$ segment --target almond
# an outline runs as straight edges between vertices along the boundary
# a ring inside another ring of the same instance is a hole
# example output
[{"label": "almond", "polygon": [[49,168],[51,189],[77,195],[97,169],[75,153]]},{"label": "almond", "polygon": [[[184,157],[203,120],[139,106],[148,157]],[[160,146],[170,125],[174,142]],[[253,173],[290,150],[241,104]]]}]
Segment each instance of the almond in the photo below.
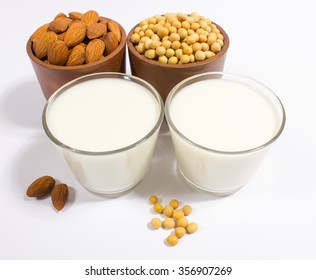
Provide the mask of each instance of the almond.
[{"label": "almond", "polygon": [[75,66],[79,65],[84,64],[86,56],[86,54],[85,47],[79,44],[80,45],[75,46],[71,51],[69,55],[68,59],[66,63],[67,66]]},{"label": "almond", "polygon": [[59,211],[63,208],[66,203],[68,199],[69,188],[68,187],[66,184],[57,184],[53,189],[51,195],[52,202],[55,209]]},{"label": "almond", "polygon": [[32,42],[37,38],[42,36],[47,32],[49,31],[49,23],[48,23],[46,24],[45,24],[41,26],[32,34],[31,39]]},{"label": "almond", "polygon": [[64,38],[66,32],[62,32],[64,33],[57,34],[57,40],[62,40],[63,42]]},{"label": "almond", "polygon": [[82,14],[83,13],[77,12],[70,12],[69,14],[69,18],[76,20],[81,20]]},{"label": "almond", "polygon": [[85,50],[87,46],[84,42],[82,42],[79,44],[77,45],[80,46],[84,48]]},{"label": "almond", "polygon": [[102,36],[107,32],[107,28],[104,24],[100,23],[92,23],[92,24],[88,26],[87,31],[87,37],[92,40],[98,38]]},{"label": "almond", "polygon": [[45,195],[51,192],[54,187],[55,183],[55,179],[53,177],[49,176],[42,176],[34,181],[28,188],[26,192],[27,196],[32,197],[40,197]]},{"label": "almond", "polygon": [[68,59],[69,54],[69,50],[67,46],[64,41],[59,40],[55,40],[48,48],[48,50],[47,57],[50,64],[58,65],[60,66],[65,65]]},{"label": "almond", "polygon": [[81,20],[86,26],[88,26],[92,24],[93,23],[97,23],[99,20],[99,16],[98,12],[97,12],[93,10],[90,10],[88,11],[82,15]]},{"label": "almond", "polygon": [[51,43],[57,40],[57,34],[51,31],[44,33],[43,36],[39,37],[36,38],[33,43],[33,50],[34,52],[36,57],[40,59],[44,58],[47,54],[48,48]]},{"label": "almond", "polygon": [[64,41],[68,47],[72,47],[82,42],[84,39],[86,35],[86,28],[85,24],[81,21],[77,20],[79,21],[74,21],[68,28],[64,37]]},{"label": "almond", "polygon": [[67,18],[67,17],[64,13],[60,12],[55,16],[54,20],[55,19],[60,18]]},{"label": "almond", "polygon": [[108,21],[107,28],[108,26],[108,31],[111,31],[116,34],[119,42],[121,41],[121,33],[120,28],[118,24],[112,20],[109,19]]},{"label": "almond", "polygon": [[111,53],[118,47],[119,43],[117,36],[114,32],[107,32],[102,38],[105,44],[105,55],[107,55]]},{"label": "almond", "polygon": [[107,26],[108,20],[107,18],[100,16],[99,19],[99,23],[101,23]]},{"label": "almond", "polygon": [[103,55],[105,48],[105,44],[103,40],[99,39],[92,39],[88,44],[86,50],[86,63],[93,62],[99,60]]},{"label": "almond", "polygon": [[72,19],[65,17],[60,17],[50,22],[49,27],[50,31],[52,31],[58,34],[61,33],[65,32],[68,28],[69,25],[72,21]]}]

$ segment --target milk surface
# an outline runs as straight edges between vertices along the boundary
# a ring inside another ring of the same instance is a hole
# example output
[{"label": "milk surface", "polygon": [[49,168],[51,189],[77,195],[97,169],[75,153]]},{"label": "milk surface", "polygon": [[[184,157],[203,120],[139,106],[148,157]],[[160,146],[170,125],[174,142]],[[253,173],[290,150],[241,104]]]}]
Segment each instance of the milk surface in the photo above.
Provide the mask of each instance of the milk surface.
[{"label": "milk surface", "polygon": [[174,97],[170,106],[170,116],[176,128],[191,141],[208,148],[220,151],[240,151],[252,149],[263,145],[276,135],[280,126],[280,119],[276,110],[272,103],[264,96],[254,89],[244,84],[222,79],[209,79],[211,80],[200,81],[181,89]]},{"label": "milk surface", "polygon": [[123,79],[107,78],[105,79],[94,79],[85,81],[70,88],[55,100],[49,109],[47,117],[47,123],[50,130],[57,139],[68,146],[80,150],[95,152],[101,152],[119,149],[133,144],[141,139],[149,133],[159,118],[159,109],[158,104],[153,95],[146,89],[136,83]]}]

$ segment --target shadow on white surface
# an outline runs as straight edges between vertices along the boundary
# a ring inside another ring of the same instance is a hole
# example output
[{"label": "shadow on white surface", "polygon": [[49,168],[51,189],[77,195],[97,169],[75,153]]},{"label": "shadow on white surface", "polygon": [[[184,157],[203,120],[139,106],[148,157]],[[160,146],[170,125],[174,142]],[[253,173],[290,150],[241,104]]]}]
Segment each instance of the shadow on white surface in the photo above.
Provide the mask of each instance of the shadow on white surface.
[{"label": "shadow on white surface", "polygon": [[21,82],[16,83],[13,87],[6,90],[2,95],[2,100],[0,104],[0,113],[3,117],[4,120],[8,122],[7,128],[10,129],[14,126],[36,129],[42,129],[41,121],[41,117],[43,108],[45,103],[45,99],[43,95],[39,85],[36,80],[26,80]]},{"label": "shadow on white surface", "polygon": [[29,200],[30,198],[26,197],[25,193],[29,183],[30,184],[37,178],[45,175],[49,175],[55,178],[57,183],[65,183],[70,187],[69,200],[70,204],[74,202],[79,203],[98,201],[104,201],[105,199],[92,194],[83,188],[75,179],[66,163],[44,134],[37,134],[25,145],[12,156],[12,163],[10,173],[10,179],[15,187],[13,190],[16,196],[20,197],[24,195],[24,200]]},{"label": "shadow on white surface", "polygon": [[150,195],[156,195],[162,199],[164,203],[171,199],[175,198],[185,203],[189,203],[193,201],[205,201],[219,199],[220,197],[209,194],[205,195],[205,194],[189,186],[179,171],[176,160],[168,127],[166,121],[164,121],[161,128],[159,136],[157,141],[150,171],[141,183],[135,188],[134,193],[146,199],[148,199]]}]

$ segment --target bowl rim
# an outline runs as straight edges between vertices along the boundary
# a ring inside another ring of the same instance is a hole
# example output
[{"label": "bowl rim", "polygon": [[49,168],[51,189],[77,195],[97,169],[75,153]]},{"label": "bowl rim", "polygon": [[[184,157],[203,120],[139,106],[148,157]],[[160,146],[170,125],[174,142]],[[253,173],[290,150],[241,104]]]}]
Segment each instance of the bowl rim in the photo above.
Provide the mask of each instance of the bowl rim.
[{"label": "bowl rim", "polygon": [[43,67],[50,69],[62,70],[66,71],[70,71],[89,68],[90,66],[92,67],[96,65],[101,64],[111,59],[115,56],[125,48],[126,48],[126,32],[124,28],[121,24],[114,20],[109,18],[103,17],[117,23],[120,29],[121,33],[121,40],[117,48],[111,53],[100,60],[86,64],[79,65],[73,66],[63,66],[50,64],[46,63],[40,59],[35,56],[32,49],[32,42],[31,40],[32,34],[29,38],[26,45],[26,51],[30,59],[37,64]]},{"label": "bowl rim", "polygon": [[139,26],[139,23],[134,26],[129,32],[127,36],[127,44],[128,50],[130,55],[132,55],[143,62],[146,63],[150,64],[154,66],[159,66],[165,68],[181,69],[199,67],[203,65],[206,65],[215,61],[226,55],[227,51],[229,47],[230,43],[229,37],[225,30],[219,25],[216,22],[212,21],[217,27],[220,31],[221,33],[224,37],[224,44],[220,52],[216,53],[213,57],[206,59],[205,60],[196,62],[184,64],[174,64],[162,63],[156,60],[152,60],[147,58],[143,55],[138,53],[134,45],[131,41],[131,37],[135,28]]}]

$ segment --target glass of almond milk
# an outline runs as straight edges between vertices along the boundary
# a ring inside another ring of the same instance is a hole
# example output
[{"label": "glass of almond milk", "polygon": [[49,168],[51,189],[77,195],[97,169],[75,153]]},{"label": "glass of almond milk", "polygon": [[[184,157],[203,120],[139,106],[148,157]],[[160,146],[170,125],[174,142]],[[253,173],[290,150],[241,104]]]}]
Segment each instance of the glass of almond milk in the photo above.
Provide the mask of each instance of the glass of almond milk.
[{"label": "glass of almond milk", "polygon": [[150,166],[155,144],[164,115],[163,102],[158,92],[148,83],[136,77],[119,73],[98,73],[81,77],[68,83],[56,91],[47,102],[43,112],[43,126],[46,133],[65,159],[80,184],[90,191],[110,196],[123,194],[138,184],[145,176]]},{"label": "glass of almond milk", "polygon": [[165,113],[170,131],[179,169],[188,183],[199,189],[212,193],[226,195],[236,191],[249,182],[273,143],[281,134],[285,124],[285,110],[280,100],[271,90],[262,84],[250,78],[244,76],[219,72],[213,72],[197,75],[189,78],[176,85],[169,94],[165,104]]}]

